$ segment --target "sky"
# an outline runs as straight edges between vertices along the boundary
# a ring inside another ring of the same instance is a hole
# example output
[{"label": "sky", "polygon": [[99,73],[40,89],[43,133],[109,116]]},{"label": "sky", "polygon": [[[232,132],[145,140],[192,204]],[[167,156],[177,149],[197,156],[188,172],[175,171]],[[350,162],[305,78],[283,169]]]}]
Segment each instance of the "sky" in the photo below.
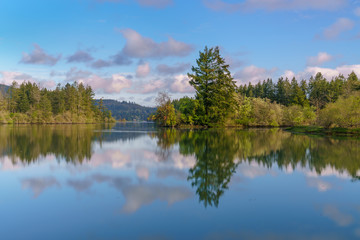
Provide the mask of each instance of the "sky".
[{"label": "sky", "polygon": [[212,47],[219,46],[221,54],[229,65],[232,74],[238,85],[270,78],[276,80],[281,76],[290,78],[307,79],[318,72],[322,72],[328,80],[342,73],[346,76],[353,71],[360,76],[360,0],[355,0],[50,0],[0,0],[0,83],[9,85],[14,81],[21,83],[25,81],[35,82],[49,89],[53,89],[58,84],[64,85],[75,81],[90,85],[98,98],[135,102],[147,106],[154,106],[158,91],[168,91],[172,98],[179,98],[183,96],[194,96],[194,89],[189,85],[187,76],[199,55],[199,51],[203,51],[205,46]]}]

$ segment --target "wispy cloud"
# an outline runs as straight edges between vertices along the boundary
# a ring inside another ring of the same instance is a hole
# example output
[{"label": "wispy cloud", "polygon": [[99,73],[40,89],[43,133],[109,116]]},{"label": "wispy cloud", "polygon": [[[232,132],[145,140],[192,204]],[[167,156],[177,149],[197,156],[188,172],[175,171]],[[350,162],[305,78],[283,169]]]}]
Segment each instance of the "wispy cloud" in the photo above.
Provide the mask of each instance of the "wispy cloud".
[{"label": "wispy cloud", "polygon": [[[146,7],[150,7],[159,8],[159,9],[167,7],[173,4],[173,0],[136,0],[137,3],[141,6]],[[108,2],[113,3],[117,3],[124,2],[124,0],[96,0],[97,2],[102,3]]]},{"label": "wispy cloud", "polygon": [[75,67],[74,67],[65,73],[65,81],[67,82],[71,82],[83,80],[87,78],[92,75],[92,72],[88,71],[84,71],[79,69]]},{"label": "wispy cloud", "polygon": [[355,8],[354,13],[356,16],[360,17],[360,7],[356,7],[358,8]]},{"label": "wispy cloud", "polygon": [[140,63],[137,68],[136,73],[136,77],[142,78],[147,77],[150,73],[151,69],[150,68],[150,64],[147,62],[140,62]]},{"label": "wispy cloud", "polygon": [[61,58],[61,55],[51,55],[46,53],[39,45],[35,44],[33,45],[34,49],[31,53],[27,53],[23,52],[20,62],[26,64],[32,64],[47,65],[52,66],[56,64]]},{"label": "wispy cloud", "polygon": [[93,60],[93,58],[88,52],[80,50],[79,50],[72,55],[67,58],[67,62],[89,62]]},{"label": "wispy cloud", "polygon": [[138,3],[142,6],[148,7],[163,8],[170,6],[172,3],[173,5],[173,0],[137,0]]},{"label": "wispy cloud", "polygon": [[122,53],[129,57],[138,58],[159,58],[157,59],[168,57],[183,57],[189,55],[193,50],[192,46],[183,42],[178,41],[170,37],[169,37],[167,41],[158,43],[150,38],[143,36],[137,32],[131,29],[123,29],[118,31],[120,31],[126,40],[126,44],[122,50]]},{"label": "wispy cloud", "polygon": [[337,225],[342,226],[346,226],[350,225],[353,221],[353,217],[350,215],[340,212],[338,208],[332,205],[326,205],[323,209],[323,214],[327,217],[334,221]]},{"label": "wispy cloud", "polygon": [[93,62],[90,66],[93,68],[99,69],[102,68],[114,66],[123,66],[132,64],[132,60],[121,52],[118,52],[117,54],[110,56],[111,57],[107,60],[104,60],[100,59]]},{"label": "wispy cloud", "polygon": [[189,71],[190,69],[190,64],[186,63],[178,63],[174,66],[170,66],[166,64],[159,64],[156,68],[157,72],[163,75],[171,75],[175,74],[182,73],[185,71]]},{"label": "wispy cloud", "polygon": [[213,10],[218,11],[234,12],[239,11],[251,11],[258,10],[273,11],[296,10],[325,10],[329,11],[336,10],[345,6],[348,4],[348,0],[293,0],[246,0],[240,3],[229,3],[223,0],[203,0],[205,6]]},{"label": "wispy cloud", "polygon": [[327,62],[331,61],[335,58],[329,54],[325,52],[319,52],[317,56],[313,56],[308,58],[307,63],[308,66],[320,66]]},{"label": "wispy cloud", "polygon": [[42,192],[48,188],[55,187],[53,186],[60,187],[60,184],[55,178],[51,177],[45,177],[43,178],[27,178],[22,180],[22,188],[26,189],[27,188],[31,189],[33,192],[35,198],[37,198]]},{"label": "wispy cloud", "polygon": [[347,18],[339,18],[335,23],[330,26],[326,28],[320,36],[315,36],[319,39],[323,39],[330,40],[338,38],[342,33],[347,31],[352,30],[355,25],[353,21]]}]

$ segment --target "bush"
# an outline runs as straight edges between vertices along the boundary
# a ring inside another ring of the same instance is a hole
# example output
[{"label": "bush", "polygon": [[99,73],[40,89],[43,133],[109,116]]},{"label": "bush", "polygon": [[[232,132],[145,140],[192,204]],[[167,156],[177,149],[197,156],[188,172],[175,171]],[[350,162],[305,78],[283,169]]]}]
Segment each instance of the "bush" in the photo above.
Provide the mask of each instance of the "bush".
[{"label": "bush", "polygon": [[320,111],[319,116],[319,124],[327,128],[331,127],[360,128],[360,93],[358,92],[347,97],[341,96],[337,101],[333,103],[329,103],[325,108]]},{"label": "bush", "polygon": [[316,118],[316,113],[315,113],[313,108],[309,107],[304,107],[297,105],[292,105],[294,106],[284,107],[283,124],[289,126],[298,126],[311,125],[315,122]]}]

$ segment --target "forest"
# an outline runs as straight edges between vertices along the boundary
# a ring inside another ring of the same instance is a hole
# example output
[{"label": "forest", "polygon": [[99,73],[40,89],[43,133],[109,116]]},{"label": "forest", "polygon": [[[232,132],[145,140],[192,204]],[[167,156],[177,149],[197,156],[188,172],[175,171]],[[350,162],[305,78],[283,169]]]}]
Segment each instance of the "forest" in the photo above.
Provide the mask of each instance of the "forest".
[{"label": "forest", "polygon": [[229,70],[229,65],[225,64],[225,59],[220,56],[219,47],[211,48],[205,47],[204,51],[200,53],[195,66],[192,67],[192,72],[188,74],[190,85],[194,87],[196,94],[195,98],[186,97],[172,100],[166,92],[160,92],[156,100],[157,104],[157,113],[151,117],[163,126],[203,126],[208,127],[225,126],[267,127],[290,126],[321,126],[327,128],[360,128],[360,82],[354,71],[347,76],[340,75],[331,79],[326,79],[320,72],[308,79],[297,80],[294,76],[291,80],[281,77],[275,82],[271,79],[261,81],[254,85],[250,82],[249,84],[237,86]]},{"label": "forest", "polygon": [[[142,106],[133,102],[121,101],[114,100],[108,99],[103,99],[103,104],[106,108],[112,112],[112,116],[116,119],[122,121],[146,121],[148,117],[156,111],[156,108]],[[100,100],[96,100],[97,102]]]},{"label": "forest", "polygon": [[97,104],[94,100],[94,92],[90,86],[85,86],[81,83],[66,84],[63,88],[59,83],[55,90],[49,90],[45,88],[40,88],[36,83],[24,82],[19,86],[15,81],[5,92],[0,92],[0,123],[18,124],[23,123],[93,123],[114,122],[115,120],[112,116],[110,111],[106,109],[101,99]]}]

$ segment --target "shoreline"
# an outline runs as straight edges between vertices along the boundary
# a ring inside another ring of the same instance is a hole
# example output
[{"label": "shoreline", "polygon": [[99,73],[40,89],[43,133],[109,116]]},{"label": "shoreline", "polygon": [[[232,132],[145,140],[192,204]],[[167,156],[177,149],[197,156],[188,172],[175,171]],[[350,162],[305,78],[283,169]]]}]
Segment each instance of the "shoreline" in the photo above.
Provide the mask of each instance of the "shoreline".
[{"label": "shoreline", "polygon": [[295,127],[288,127],[284,128],[284,130],[292,133],[299,134],[313,135],[324,136],[345,137],[349,136],[352,137],[360,137],[360,128],[353,128],[355,129],[349,128],[326,128],[318,126],[299,126]]},{"label": "shoreline", "polygon": [[[296,134],[301,134],[310,135],[340,137],[356,137],[360,138],[360,128],[327,128],[319,126],[276,126],[278,127],[270,126],[251,126],[249,127],[240,125],[218,126],[210,127],[212,126],[188,125],[182,125],[174,127],[157,127],[165,129],[188,130],[200,130],[223,129],[245,130],[258,129],[281,129],[281,130]],[[55,123],[53,122],[45,123],[8,123],[0,122],[0,126],[13,125],[11,126],[30,125],[38,125],[36,126],[45,125],[91,125],[125,123],[144,123],[144,122],[118,121],[114,122],[110,121],[110,122],[62,122]]]}]

